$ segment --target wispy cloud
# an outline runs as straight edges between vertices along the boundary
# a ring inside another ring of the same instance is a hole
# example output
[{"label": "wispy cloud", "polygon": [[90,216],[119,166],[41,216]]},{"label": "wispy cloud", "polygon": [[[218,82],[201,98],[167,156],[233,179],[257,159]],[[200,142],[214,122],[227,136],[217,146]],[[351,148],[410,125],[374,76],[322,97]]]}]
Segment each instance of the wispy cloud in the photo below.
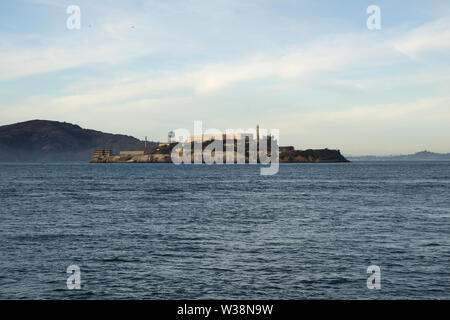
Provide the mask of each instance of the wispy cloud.
[{"label": "wispy cloud", "polygon": [[437,21],[430,22],[420,26],[411,31],[406,35],[397,40],[394,45],[395,49],[404,54],[412,58],[417,59],[423,54],[436,52],[450,54],[450,17],[445,19],[441,19]]},{"label": "wispy cloud", "polygon": [[394,103],[378,105],[363,105],[343,110],[325,111],[314,110],[310,111],[294,112],[287,115],[281,114],[271,120],[273,124],[284,128],[283,135],[286,143],[295,141],[298,136],[303,142],[303,148],[319,148],[323,146],[342,149],[346,154],[360,155],[378,153],[382,152],[386,154],[412,153],[417,151],[431,148],[437,152],[448,152],[448,146],[450,131],[446,124],[450,121],[450,95],[445,97],[421,99],[416,101],[405,103]]}]

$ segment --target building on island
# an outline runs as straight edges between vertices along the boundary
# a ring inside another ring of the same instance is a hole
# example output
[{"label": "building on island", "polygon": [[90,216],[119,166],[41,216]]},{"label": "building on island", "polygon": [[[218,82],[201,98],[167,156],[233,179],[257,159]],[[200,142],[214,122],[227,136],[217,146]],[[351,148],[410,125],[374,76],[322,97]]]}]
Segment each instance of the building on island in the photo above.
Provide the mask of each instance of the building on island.
[{"label": "building on island", "polygon": [[261,130],[257,124],[256,130],[248,130],[246,133],[241,130],[236,130],[232,133],[228,134],[224,134],[218,131],[215,133],[208,133],[190,136],[181,141],[176,141],[174,131],[168,131],[167,142],[163,142],[153,147],[150,147],[146,136],[143,142],[143,147],[138,149],[121,151],[119,154],[113,155],[111,149],[96,149],[90,162],[97,163],[113,163],[117,162],[140,163],[154,162],[163,163],[171,162],[171,153],[179,142],[187,142],[191,147],[193,151],[200,145],[202,149],[208,150],[207,148],[214,139],[222,142],[223,149],[216,150],[217,146],[214,146],[214,150],[211,154],[221,153],[226,157],[226,152],[232,152],[231,157],[236,161],[239,156],[243,156],[246,160],[250,161],[250,150],[257,150],[256,161],[260,162],[261,152],[265,152],[267,156],[272,156],[272,149],[276,147],[277,155],[279,150],[280,157],[280,162],[343,162],[347,160],[340,155],[339,151],[330,153],[328,150],[309,150],[303,151],[297,150],[292,146],[278,146],[279,141],[273,136],[267,134],[265,130]]},{"label": "building on island", "polygon": [[94,157],[98,158],[107,157],[111,156],[112,154],[112,150],[110,149],[97,149],[95,150],[94,151]]}]

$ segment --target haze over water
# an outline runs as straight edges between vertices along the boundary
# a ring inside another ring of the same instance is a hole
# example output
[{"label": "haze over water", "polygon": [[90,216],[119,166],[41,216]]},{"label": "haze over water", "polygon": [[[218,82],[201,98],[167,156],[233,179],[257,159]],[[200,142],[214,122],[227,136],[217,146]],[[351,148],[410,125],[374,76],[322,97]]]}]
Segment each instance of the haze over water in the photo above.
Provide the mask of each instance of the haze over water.
[{"label": "haze over water", "polygon": [[[224,165],[116,164],[0,164],[0,299],[64,299],[69,298],[92,299],[132,298],[141,299],[321,299],[325,298],[338,299],[450,299],[450,162],[355,162],[336,164],[282,164],[276,176],[260,176],[258,165]],[[73,263],[81,267],[81,290],[68,290],[66,286],[66,268]],[[381,269],[381,290],[368,290],[366,268],[377,264]]]}]

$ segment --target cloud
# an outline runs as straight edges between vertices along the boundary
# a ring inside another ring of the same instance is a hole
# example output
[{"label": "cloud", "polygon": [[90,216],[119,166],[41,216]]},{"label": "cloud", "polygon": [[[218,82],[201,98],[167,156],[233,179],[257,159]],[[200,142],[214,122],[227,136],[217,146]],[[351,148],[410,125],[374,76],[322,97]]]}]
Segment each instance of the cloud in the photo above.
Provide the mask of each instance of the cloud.
[{"label": "cloud", "polygon": [[341,149],[347,154],[394,154],[415,152],[422,148],[428,148],[438,152],[449,152],[448,148],[450,129],[446,124],[450,121],[450,95],[445,97],[420,99],[415,101],[372,105],[362,105],[347,109],[322,111],[318,110],[296,112],[292,112],[286,115],[281,113],[277,116],[272,116],[272,125],[277,128],[281,128],[280,133],[283,144],[297,142],[297,146],[303,148],[318,148],[325,147]]},{"label": "cloud", "polygon": [[137,41],[118,42],[112,41],[99,41],[96,39],[83,40],[78,37],[72,38],[68,37],[56,43],[41,39],[41,43],[36,46],[25,47],[21,46],[12,46],[9,44],[4,44],[0,53],[0,81],[4,81],[45,73],[64,70],[84,66],[91,64],[116,64],[136,57],[142,55],[151,54],[152,48],[148,46],[144,47]]},{"label": "cloud", "polygon": [[[303,47],[292,48],[280,55],[258,53],[241,59],[190,67],[183,71],[166,70],[158,73],[128,75],[122,74],[118,79],[95,79],[85,84],[72,83],[71,87],[76,88],[78,93],[74,95],[62,95],[57,99],[60,106],[71,105],[92,105],[98,106],[102,104],[119,102],[128,99],[148,98],[162,93],[185,89],[198,95],[209,94],[247,82],[268,79],[283,83],[311,78],[321,73],[348,70],[355,67],[368,64],[373,66],[377,63],[375,59],[388,55],[389,47],[376,42],[370,47],[365,44],[363,37],[353,37],[343,36],[314,42]],[[54,62],[52,67],[56,69],[66,66],[74,66],[89,62],[105,62],[101,50],[93,50],[92,56],[85,55],[84,60],[73,62],[62,59],[62,65]],[[45,67],[52,60],[49,56],[42,64],[37,63],[34,67],[23,68],[24,72],[33,72]],[[109,57],[111,63],[126,57],[118,56]],[[73,51],[68,52],[64,51],[59,56],[77,54]],[[112,49],[108,47],[104,47],[104,53]],[[121,51],[125,56],[128,51]]]},{"label": "cloud", "polygon": [[408,33],[407,35],[397,40],[394,44],[394,48],[398,51],[414,59],[418,59],[423,54],[434,52],[446,53],[450,53],[450,19],[440,19],[440,20],[424,24]]}]

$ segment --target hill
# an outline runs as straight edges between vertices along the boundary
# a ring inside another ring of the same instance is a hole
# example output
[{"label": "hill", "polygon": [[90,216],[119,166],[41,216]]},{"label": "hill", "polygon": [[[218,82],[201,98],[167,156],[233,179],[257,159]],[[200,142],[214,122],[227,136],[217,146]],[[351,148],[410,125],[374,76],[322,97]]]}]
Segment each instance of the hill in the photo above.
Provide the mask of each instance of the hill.
[{"label": "hill", "polygon": [[450,153],[445,154],[437,153],[426,151],[422,151],[413,154],[405,155],[378,156],[347,156],[347,158],[353,161],[450,161]]},{"label": "hill", "polygon": [[[105,133],[98,131],[88,129],[84,129],[77,125],[64,122],[41,120],[33,120],[14,124],[0,126],[0,162],[48,162],[71,161],[79,161],[88,162],[91,158],[94,149],[101,148],[105,148],[112,149],[114,153],[123,150],[130,150],[143,147],[144,142],[131,136],[116,134]],[[149,146],[155,146],[156,142],[149,142]]]}]

